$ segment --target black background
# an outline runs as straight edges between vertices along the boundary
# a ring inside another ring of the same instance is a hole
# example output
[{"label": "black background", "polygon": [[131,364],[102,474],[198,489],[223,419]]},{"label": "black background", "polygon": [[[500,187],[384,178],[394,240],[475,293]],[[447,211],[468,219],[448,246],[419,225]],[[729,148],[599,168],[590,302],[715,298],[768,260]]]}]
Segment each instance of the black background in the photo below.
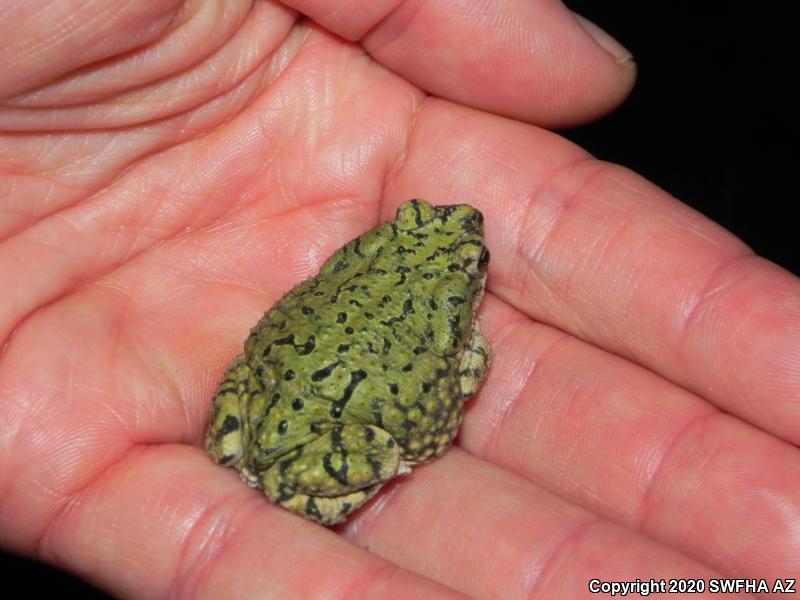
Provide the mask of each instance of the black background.
[{"label": "black background", "polygon": [[[608,31],[633,53],[639,69],[637,84],[629,99],[614,113],[593,124],[562,133],[600,158],[631,168],[732,231],[758,253],[800,275],[800,255],[795,236],[799,225],[795,187],[798,94],[788,88],[799,77],[796,22],[789,13],[793,2],[779,1],[680,2],[571,0],[567,5]],[[18,558],[0,555],[0,578],[6,591],[18,586],[29,597],[52,590],[85,598],[108,597],[57,571]]]},{"label": "black background", "polygon": [[798,92],[789,89],[799,77],[797,35],[790,9],[796,2],[696,1],[651,2],[571,0],[566,5],[604,28],[634,54],[639,69],[637,83],[629,99],[615,112],[600,121],[564,134],[599,158],[629,167],[733,232],[759,254],[800,275],[800,253],[797,249],[798,205],[794,182],[797,174],[797,129]]}]

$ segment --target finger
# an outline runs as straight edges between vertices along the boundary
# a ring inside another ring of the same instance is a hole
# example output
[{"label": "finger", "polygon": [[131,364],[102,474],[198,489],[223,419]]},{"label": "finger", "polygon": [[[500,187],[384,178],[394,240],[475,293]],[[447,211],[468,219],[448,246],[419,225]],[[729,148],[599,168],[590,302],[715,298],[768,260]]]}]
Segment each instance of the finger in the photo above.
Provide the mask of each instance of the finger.
[{"label": "finger", "polygon": [[292,597],[367,596],[381,598],[463,598],[460,594],[397,567],[354,546],[333,533],[267,503],[263,496],[243,485],[233,473],[213,465],[198,449],[168,445],[134,449],[108,472],[74,497],[48,528],[39,545],[41,558],[78,574],[116,595],[127,597],[176,597],[219,598]]},{"label": "finger", "polygon": [[490,375],[476,400],[469,403],[459,442],[469,453],[519,474],[600,515],[617,520],[733,577],[782,577],[800,570],[800,540],[792,535],[800,509],[800,492],[795,483],[800,477],[800,450],[713,408],[710,404],[643,368],[550,327],[533,321],[488,294],[481,324],[495,352]]},{"label": "finger", "polygon": [[0,15],[0,38],[5,41],[0,47],[0,62],[3,66],[3,76],[0,80],[0,98],[29,89],[87,64],[138,48],[156,39],[169,26],[183,2],[179,0],[150,0],[139,2],[111,2],[107,0],[70,0],[55,2],[44,0],[18,0],[4,3]]},{"label": "finger", "polygon": [[[91,197],[129,166],[148,156],[148,176],[156,177],[151,163],[166,159],[159,153],[214,129],[240,112],[262,85],[270,84],[270,77],[264,78],[264,65],[248,75],[248,66],[262,61],[273,45],[283,39],[295,17],[270,10],[266,3],[259,3],[253,11],[241,10],[243,2],[224,3],[224,10],[212,2],[200,2],[199,6],[184,5],[185,11],[163,38],[139,51],[130,51],[75,71],[35,90],[4,101],[0,107],[0,128],[27,130],[23,133],[0,136],[0,163],[4,165],[0,185],[0,241],[51,215]],[[153,191],[150,180],[142,177],[140,193],[130,194],[133,205]],[[104,125],[144,122],[160,115],[159,121],[121,129],[99,129]],[[43,279],[57,281],[71,269],[65,264]],[[221,57],[234,62],[239,68],[225,67]],[[20,251],[39,253],[46,249],[26,247]],[[51,230],[44,237],[52,240],[60,234]],[[236,53],[247,53],[248,58],[238,61]],[[232,82],[240,78],[238,85],[224,91]],[[107,195],[97,194],[107,207]],[[249,41],[252,34],[259,40],[256,44]],[[198,86],[201,80],[209,84],[207,88]],[[179,91],[183,84],[189,93]],[[216,162],[226,162],[220,155]],[[140,203],[133,212],[143,209]],[[184,110],[190,104],[195,110]],[[179,114],[169,117],[178,108]]]},{"label": "finger", "polygon": [[497,0],[426,2],[415,0],[374,2],[359,0],[293,0],[287,3],[336,33],[352,40],[359,40],[371,55],[388,68],[433,94],[470,106],[549,126],[564,126],[592,119],[612,109],[626,97],[634,81],[635,69],[630,53],[595,25],[573,15],[558,1]]},{"label": "finger", "polygon": [[[92,9],[103,14],[97,19],[105,29],[100,48],[92,46],[93,53],[65,54],[60,58],[72,60],[49,77],[43,77],[32,90],[5,99],[4,106],[53,109],[59,107],[94,103],[170,76],[201,63],[233,37],[246,21],[251,11],[250,2],[236,1],[223,3],[204,0],[189,0],[175,5],[173,12],[167,14],[168,20],[162,26],[155,16],[148,22],[146,14],[136,26],[129,22],[131,10],[140,6],[127,6],[105,0],[80,4],[85,10]],[[53,53],[63,49],[58,45],[77,44],[90,45],[89,32],[77,31],[67,36],[58,36],[58,23],[56,27],[26,32],[31,36],[42,38],[41,43],[53,44]],[[145,42],[120,48],[108,45],[111,40],[124,39],[126,35],[147,36]],[[32,26],[30,21],[20,19],[16,28]],[[104,50],[101,60],[94,60],[98,50]],[[52,60],[47,66],[54,70],[58,63]]]},{"label": "finger", "polygon": [[344,529],[346,536],[396,564],[434,579],[476,598],[573,598],[594,597],[587,589],[590,580],[623,581],[658,579],[664,577],[707,578],[716,576],[709,569],[624,528],[590,514],[511,474],[453,448],[439,460],[415,470],[411,476],[395,483]]},{"label": "finger", "polygon": [[25,132],[76,130],[83,131],[148,124],[194,111],[201,115],[206,110],[227,110],[214,105],[236,105],[237,109],[264,84],[265,75],[278,47],[287,41],[287,35],[295,19],[295,14],[281,5],[260,2],[252,6],[245,2],[222,3],[196,1],[197,7],[188,2],[180,17],[160,39],[145,47],[119,54],[66,75],[59,80],[7,100],[0,108],[0,130]]},{"label": "finger", "polygon": [[730,234],[629,171],[595,161],[561,137],[524,125],[432,100],[420,112],[405,163],[387,189],[394,202],[384,208],[389,215],[395,204],[412,193],[438,202],[469,201],[485,212],[488,244],[493,256],[488,287],[530,317],[553,325],[646,366],[706,398],[718,406],[792,442],[800,442],[800,290],[797,278],[753,255],[745,245]]}]

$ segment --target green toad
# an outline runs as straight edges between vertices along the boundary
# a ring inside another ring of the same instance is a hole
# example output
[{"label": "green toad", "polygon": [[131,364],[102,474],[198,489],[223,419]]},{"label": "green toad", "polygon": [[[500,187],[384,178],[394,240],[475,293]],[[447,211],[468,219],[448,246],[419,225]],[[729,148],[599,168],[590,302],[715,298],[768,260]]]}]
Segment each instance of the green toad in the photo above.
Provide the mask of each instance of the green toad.
[{"label": "green toad", "polygon": [[444,452],[456,434],[465,400],[476,392],[488,368],[490,349],[474,316],[484,290],[489,253],[483,242],[483,216],[467,204],[434,207],[422,200],[410,200],[399,207],[395,220],[374,228],[336,251],[316,275],[293,288],[262,317],[245,342],[244,352],[231,363],[213,399],[205,448],[216,463],[235,468],[248,485],[262,490],[270,501],[327,526],[343,521],[394,476],[409,473],[413,465],[431,460]]}]

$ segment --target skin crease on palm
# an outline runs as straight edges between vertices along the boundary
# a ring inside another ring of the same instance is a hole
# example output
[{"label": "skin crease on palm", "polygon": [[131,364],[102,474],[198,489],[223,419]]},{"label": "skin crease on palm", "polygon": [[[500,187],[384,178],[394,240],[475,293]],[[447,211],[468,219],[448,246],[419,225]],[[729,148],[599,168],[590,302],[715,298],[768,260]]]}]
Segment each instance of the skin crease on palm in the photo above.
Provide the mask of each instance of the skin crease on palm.
[{"label": "skin crease on palm", "polygon": [[[318,1],[272,2],[145,0],[140,2],[17,0],[0,8],[0,131],[0,541],[5,549],[44,560],[81,575],[122,598],[358,597],[584,597],[589,579],[628,580],[668,577],[790,577],[800,569],[800,409],[800,285],[795,277],[753,254],[732,235],[625,168],[597,161],[546,128],[591,120],[617,106],[633,85],[635,68],[620,46],[553,0]],[[201,447],[208,409],[218,379],[263,311],[346,241],[391,217],[399,203],[414,196],[440,204],[467,202],[482,211],[492,260],[479,320],[494,351],[494,363],[479,394],[468,405],[457,445],[437,461],[392,484],[339,530],[328,530],[275,507],[206,457]]]}]

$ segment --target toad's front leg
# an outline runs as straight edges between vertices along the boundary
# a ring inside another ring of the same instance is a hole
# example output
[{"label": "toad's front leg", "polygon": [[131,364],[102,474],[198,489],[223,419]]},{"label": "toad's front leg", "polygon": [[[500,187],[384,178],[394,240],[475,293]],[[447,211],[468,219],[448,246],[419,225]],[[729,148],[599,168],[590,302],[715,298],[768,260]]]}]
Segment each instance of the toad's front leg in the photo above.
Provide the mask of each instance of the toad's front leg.
[{"label": "toad's front leg", "polygon": [[206,451],[216,463],[226,466],[231,466],[237,463],[243,456],[248,428],[244,418],[252,381],[252,376],[243,356],[239,355],[228,368],[216,391],[211,407],[205,443]]},{"label": "toad's front leg", "polygon": [[379,427],[359,425],[337,425],[312,442],[297,448],[278,461],[262,474],[263,489],[270,501],[296,513],[326,525],[332,525],[344,521],[347,515],[359,507],[375,494],[384,483],[396,475],[411,471],[401,460],[399,446],[389,433]]}]

